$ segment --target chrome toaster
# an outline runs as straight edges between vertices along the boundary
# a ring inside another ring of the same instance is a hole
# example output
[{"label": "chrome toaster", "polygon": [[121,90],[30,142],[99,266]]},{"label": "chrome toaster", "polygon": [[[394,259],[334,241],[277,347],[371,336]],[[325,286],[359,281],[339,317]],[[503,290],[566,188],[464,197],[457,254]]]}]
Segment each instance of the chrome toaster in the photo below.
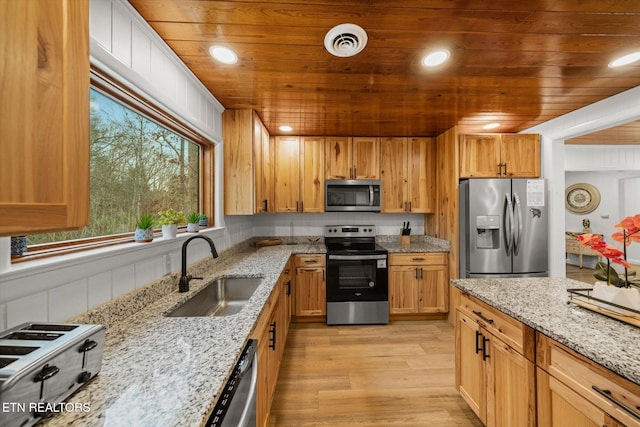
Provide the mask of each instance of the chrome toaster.
[{"label": "chrome toaster", "polygon": [[33,425],[48,413],[90,410],[90,402],[79,408],[69,408],[62,402],[99,373],[101,367],[105,334],[105,328],[101,325],[67,324],[59,323],[24,323],[0,333],[0,425],[25,427]]}]

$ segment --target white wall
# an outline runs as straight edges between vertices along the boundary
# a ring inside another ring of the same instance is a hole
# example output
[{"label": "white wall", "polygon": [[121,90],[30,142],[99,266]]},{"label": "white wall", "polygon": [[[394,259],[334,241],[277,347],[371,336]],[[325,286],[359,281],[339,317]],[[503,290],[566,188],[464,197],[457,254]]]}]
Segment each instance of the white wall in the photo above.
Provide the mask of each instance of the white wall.
[{"label": "white wall", "polygon": [[542,153],[542,176],[547,179],[549,191],[550,218],[549,245],[550,275],[556,277],[562,277],[566,275],[564,246],[565,220],[564,191],[565,187],[565,149],[564,140],[631,121],[640,118],[640,86],[627,91],[523,131],[523,133],[541,133]]}]

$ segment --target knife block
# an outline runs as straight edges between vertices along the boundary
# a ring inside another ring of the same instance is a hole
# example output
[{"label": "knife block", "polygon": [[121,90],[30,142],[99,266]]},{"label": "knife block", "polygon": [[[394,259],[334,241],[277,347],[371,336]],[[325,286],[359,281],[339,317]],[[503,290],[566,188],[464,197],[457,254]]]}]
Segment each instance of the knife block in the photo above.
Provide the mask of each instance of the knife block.
[{"label": "knife block", "polygon": [[400,244],[406,246],[410,245],[410,235],[400,235]]}]

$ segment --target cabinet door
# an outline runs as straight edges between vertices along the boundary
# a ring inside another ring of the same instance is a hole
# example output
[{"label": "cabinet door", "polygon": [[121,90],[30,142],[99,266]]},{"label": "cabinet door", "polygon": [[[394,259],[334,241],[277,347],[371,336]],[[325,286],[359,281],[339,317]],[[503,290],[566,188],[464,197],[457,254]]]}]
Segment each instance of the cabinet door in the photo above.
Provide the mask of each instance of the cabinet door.
[{"label": "cabinet door", "polygon": [[456,382],[459,388],[459,393],[484,424],[486,421],[486,409],[484,363],[481,350],[482,344],[482,335],[478,324],[463,312],[457,309],[456,342]]},{"label": "cabinet door", "polygon": [[0,1],[0,67],[2,75],[2,101],[0,105],[0,180],[0,236],[19,235],[48,231],[79,229],[88,224],[89,212],[89,1],[73,0]]},{"label": "cabinet door", "polygon": [[605,425],[609,427],[614,427],[622,425],[613,420],[607,420],[607,415],[600,409],[559,381],[541,369],[537,367],[538,420],[540,425],[552,427],[562,427],[566,426],[579,427],[599,427]]},{"label": "cabinet door", "polygon": [[408,183],[407,178],[408,174],[407,167],[407,138],[381,138],[380,147],[381,157],[380,176],[382,183],[382,206],[381,211],[384,213],[401,213],[407,211],[407,187]]},{"label": "cabinet door", "polygon": [[353,137],[353,179],[379,179],[380,175],[380,142],[378,137]]},{"label": "cabinet door", "polygon": [[254,159],[255,203],[255,213],[262,213],[273,212],[273,170],[271,149],[269,134],[266,128],[262,123],[254,111],[253,155]]},{"label": "cabinet door", "polygon": [[418,313],[418,267],[410,266],[391,266],[388,268],[389,290],[389,308],[390,314],[413,313]]},{"label": "cabinet door", "polygon": [[320,213],[324,212],[325,180],[324,181],[325,169],[325,137],[301,137],[301,172],[300,176],[301,184],[301,212]]},{"label": "cabinet door", "polygon": [[297,268],[295,282],[295,312],[296,316],[319,316],[326,315],[326,295],[325,272],[325,268]]},{"label": "cabinet door", "polygon": [[258,338],[257,356],[258,366],[258,372],[256,412],[256,426],[262,427],[267,425],[268,415],[270,408],[270,402],[271,400],[269,390],[269,355],[270,351],[269,349],[268,330],[265,330]]},{"label": "cabinet door", "polygon": [[512,348],[485,330],[481,328],[482,335],[489,340],[486,342],[488,356],[486,360],[487,396],[487,404],[486,423],[487,427],[498,427],[502,426],[519,427],[535,427],[536,423],[535,388],[535,368],[532,362],[527,359]]},{"label": "cabinet door", "polygon": [[444,313],[448,312],[448,266],[444,265],[428,265],[420,267],[419,278],[419,312],[424,313]]},{"label": "cabinet door", "polygon": [[500,166],[501,162],[500,151],[500,134],[488,134],[484,135],[460,135],[460,178],[483,177],[495,177],[500,176]]},{"label": "cabinet door", "polygon": [[436,189],[435,178],[435,161],[436,155],[435,148],[436,146],[434,138],[411,138],[408,140],[407,161],[408,176],[407,195],[407,199],[409,203],[409,211],[416,213],[430,213],[435,212],[435,193]]},{"label": "cabinet door", "polygon": [[501,137],[501,160],[504,165],[503,175],[510,177],[540,177],[540,144],[539,135],[535,134],[503,134]]},{"label": "cabinet door", "polygon": [[300,167],[299,163],[300,155],[300,143],[298,137],[275,137],[274,142],[275,170],[275,204],[274,211],[280,213],[297,212],[299,208],[300,178]]},{"label": "cabinet door", "polygon": [[326,137],[326,179],[351,179],[352,167],[352,140],[348,137]]}]

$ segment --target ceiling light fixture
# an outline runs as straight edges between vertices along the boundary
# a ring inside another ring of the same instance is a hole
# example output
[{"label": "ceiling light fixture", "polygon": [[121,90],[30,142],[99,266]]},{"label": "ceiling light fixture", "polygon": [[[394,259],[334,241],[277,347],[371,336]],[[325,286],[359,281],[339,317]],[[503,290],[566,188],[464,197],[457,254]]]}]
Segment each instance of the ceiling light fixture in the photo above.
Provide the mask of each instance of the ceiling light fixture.
[{"label": "ceiling light fixture", "polygon": [[422,65],[426,67],[434,67],[442,64],[447,61],[450,56],[450,51],[443,49],[441,50],[434,51],[430,53],[423,57],[422,61]]},{"label": "ceiling light fixture", "polygon": [[608,66],[612,68],[627,65],[637,61],[640,60],[640,52],[635,52],[628,54],[616,59],[608,64]]},{"label": "ceiling light fixture", "polygon": [[324,46],[328,52],[335,56],[342,57],[348,57],[353,56],[363,50],[366,45],[368,39],[366,31],[358,25],[347,23],[338,25],[329,30],[326,35],[324,41]]},{"label": "ceiling light fixture", "polygon": [[222,46],[217,46],[215,45],[210,47],[209,52],[212,57],[218,61],[225,64],[235,64],[238,60],[238,56],[234,51],[229,48]]},{"label": "ceiling light fixture", "polygon": [[482,125],[482,129],[488,130],[492,129],[496,129],[496,128],[500,127],[500,123],[495,122],[493,123],[489,123],[483,126]]},{"label": "ceiling light fixture", "polygon": [[290,132],[294,129],[290,126],[286,125],[283,125],[279,127],[280,130],[284,132]]}]

